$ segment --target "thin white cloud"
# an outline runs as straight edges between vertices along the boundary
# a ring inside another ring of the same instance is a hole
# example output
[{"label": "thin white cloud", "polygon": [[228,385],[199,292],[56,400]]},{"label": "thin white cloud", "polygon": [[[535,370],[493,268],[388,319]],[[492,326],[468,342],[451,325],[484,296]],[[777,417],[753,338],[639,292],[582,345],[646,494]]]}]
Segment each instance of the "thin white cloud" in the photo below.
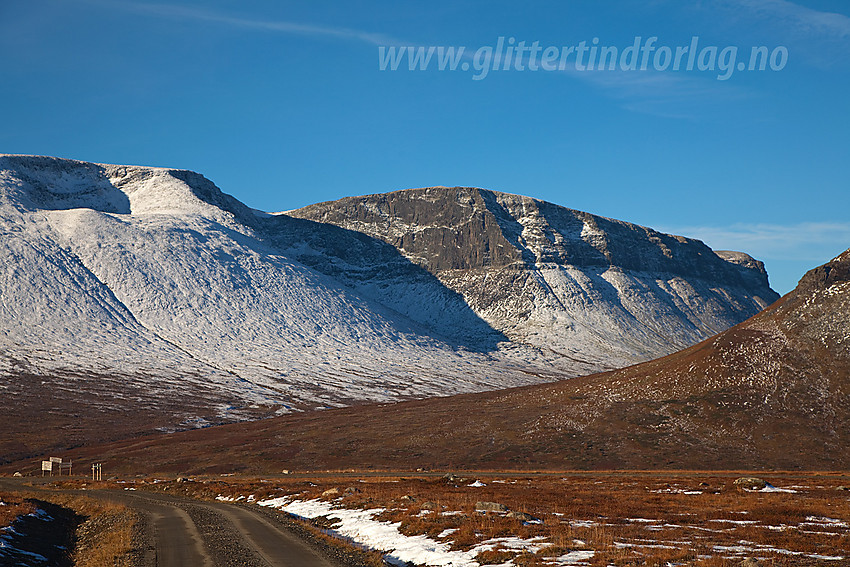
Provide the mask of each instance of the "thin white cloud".
[{"label": "thin white cloud", "polygon": [[665,232],[683,235],[702,240],[712,248],[744,251],[760,259],[768,259],[802,261],[811,261],[814,265],[830,259],[850,247],[850,223],[834,222],[808,222],[789,225],[765,224],[736,224],[725,226],[670,226],[659,229]]},{"label": "thin white cloud", "polygon": [[101,0],[93,0],[89,2],[111,9],[117,9],[164,18],[221,24],[232,27],[315,37],[323,37],[357,41],[377,45],[398,44],[396,40],[385,35],[351,28],[326,26],[279,20],[267,20],[239,17],[214,11],[199,7],[178,6],[165,4],[134,2],[105,2]]},{"label": "thin white cloud", "polygon": [[740,7],[745,7],[759,15],[783,24],[790,28],[802,33],[815,35],[819,37],[828,36],[842,38],[850,38],[850,17],[840,13],[820,11],[794,3],[788,0],[738,0],[735,4]]},{"label": "thin white cloud", "polygon": [[850,17],[842,13],[821,11],[786,0],[710,0],[702,7],[721,12],[722,19],[731,27],[761,36],[767,34],[779,44],[789,48],[792,61],[804,61],[818,68],[825,69],[847,66],[847,59],[841,56],[850,46]]},{"label": "thin white cloud", "polygon": [[572,71],[571,76],[590,83],[606,92],[609,97],[623,101],[621,106],[627,110],[666,118],[695,119],[703,114],[706,105],[719,105],[751,96],[748,90],[726,81],[718,81],[712,76],[691,76],[686,72],[663,72],[651,70],[639,71],[604,70],[606,71]]}]

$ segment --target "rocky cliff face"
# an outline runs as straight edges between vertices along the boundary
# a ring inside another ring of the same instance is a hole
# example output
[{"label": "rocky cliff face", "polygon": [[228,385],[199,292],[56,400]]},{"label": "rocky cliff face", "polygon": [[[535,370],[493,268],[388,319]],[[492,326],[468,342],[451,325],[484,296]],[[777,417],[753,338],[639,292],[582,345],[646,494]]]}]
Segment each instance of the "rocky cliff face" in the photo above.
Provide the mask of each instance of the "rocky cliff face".
[{"label": "rocky cliff face", "polygon": [[449,289],[458,293],[477,315],[514,342],[534,347],[548,360],[563,356],[590,369],[619,366],[663,355],[692,344],[749,317],[779,298],[769,287],[763,264],[740,252],[715,252],[697,240],[660,233],[648,228],[572,210],[530,198],[477,189],[435,187],[345,199],[313,205],[286,214],[336,226],[373,237],[394,247],[408,260],[433,275]]}]

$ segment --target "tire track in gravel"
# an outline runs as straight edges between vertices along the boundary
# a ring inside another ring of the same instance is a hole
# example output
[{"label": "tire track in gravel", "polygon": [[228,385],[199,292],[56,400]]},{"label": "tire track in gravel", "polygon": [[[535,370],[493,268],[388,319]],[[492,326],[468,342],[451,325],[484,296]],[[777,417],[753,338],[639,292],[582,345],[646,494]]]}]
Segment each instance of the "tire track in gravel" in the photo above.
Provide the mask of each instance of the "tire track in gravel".
[{"label": "tire track in gravel", "polygon": [[156,553],[155,567],[339,567],[284,527],[268,518],[262,512],[234,504],[193,501],[149,493],[103,491],[104,497],[117,500],[148,515]]},{"label": "tire track in gravel", "polygon": [[[183,566],[216,567],[216,563],[207,551],[202,534],[188,513],[179,506],[156,502],[148,498],[136,497],[128,497],[122,494],[125,503],[148,517],[150,533],[153,540],[151,543],[156,553],[152,563],[157,567],[178,567]],[[145,562],[150,563],[151,558],[147,557]],[[115,497],[110,494],[110,500]]]}]

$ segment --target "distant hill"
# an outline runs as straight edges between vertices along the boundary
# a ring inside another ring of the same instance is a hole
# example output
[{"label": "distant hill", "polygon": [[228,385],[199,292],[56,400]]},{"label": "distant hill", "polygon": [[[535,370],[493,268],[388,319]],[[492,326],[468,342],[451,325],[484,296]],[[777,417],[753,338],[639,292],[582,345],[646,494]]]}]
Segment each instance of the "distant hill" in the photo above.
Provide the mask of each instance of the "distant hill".
[{"label": "distant hill", "polygon": [[836,259],[807,273],[794,291],[754,317],[699,344],[664,358],[615,371],[542,385],[434,399],[322,411],[156,437],[73,453],[111,459],[115,467],[138,466],[148,471],[195,472],[246,471],[272,473],[280,469],[310,470],[368,468],[571,469],[628,468],[837,470],[850,465],[850,249]]}]

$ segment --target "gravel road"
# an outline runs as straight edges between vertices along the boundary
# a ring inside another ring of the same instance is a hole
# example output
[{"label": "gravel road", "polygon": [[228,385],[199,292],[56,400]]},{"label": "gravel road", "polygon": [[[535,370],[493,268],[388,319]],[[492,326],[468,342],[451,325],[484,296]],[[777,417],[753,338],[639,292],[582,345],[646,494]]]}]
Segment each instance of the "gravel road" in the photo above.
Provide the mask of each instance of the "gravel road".
[{"label": "gravel road", "polygon": [[[83,492],[87,496],[122,503],[138,512],[142,520],[134,547],[141,551],[137,555],[137,567],[358,567],[364,564],[356,552],[349,554],[325,543],[296,522],[275,511],[248,505],[200,501],[141,491],[93,490]],[[0,487],[37,492],[45,489],[26,486],[8,479],[0,479]]]},{"label": "gravel road", "polygon": [[290,532],[286,525],[260,510],[233,504],[195,501],[158,494],[132,491],[91,491],[89,495],[101,495],[105,498],[119,501],[142,513],[146,518],[143,547],[155,553],[146,552],[142,561],[143,567],[340,567],[344,564],[333,561],[323,553]]}]

